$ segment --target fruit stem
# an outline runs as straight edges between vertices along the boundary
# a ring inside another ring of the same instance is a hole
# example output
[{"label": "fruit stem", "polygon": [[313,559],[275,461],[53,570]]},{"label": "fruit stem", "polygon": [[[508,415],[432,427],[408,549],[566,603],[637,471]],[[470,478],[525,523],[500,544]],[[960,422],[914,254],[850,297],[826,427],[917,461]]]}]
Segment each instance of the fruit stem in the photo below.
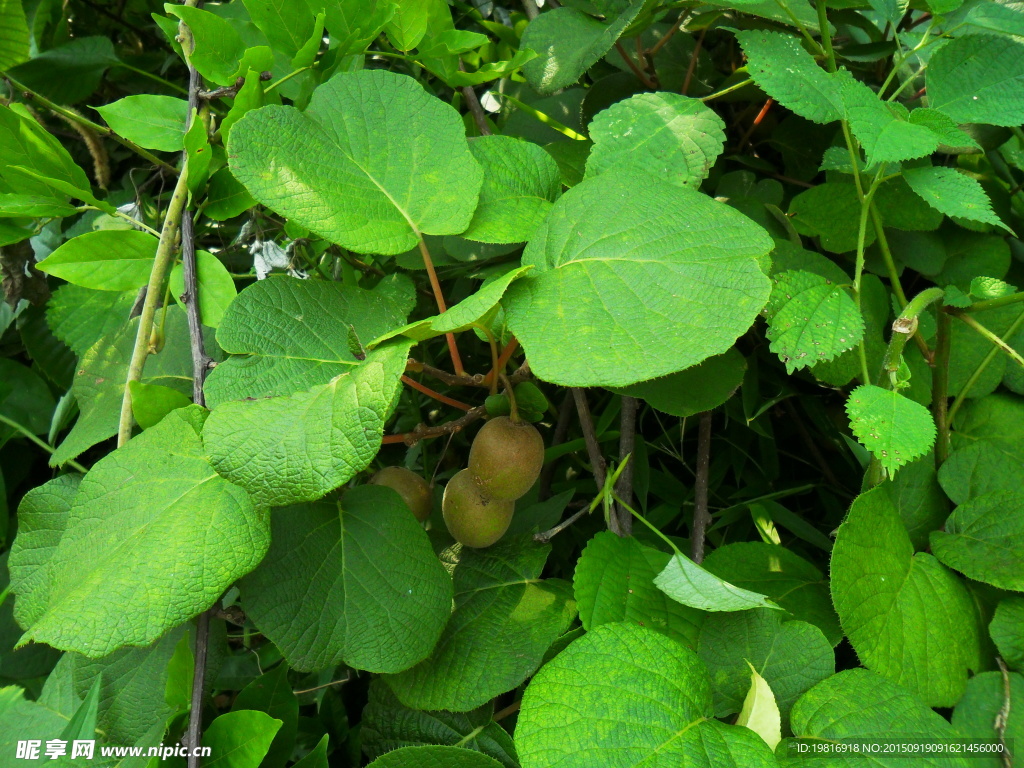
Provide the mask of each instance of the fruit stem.
[{"label": "fruit stem", "polygon": [[510,413],[509,417],[511,422],[515,424],[522,423],[518,413],[517,405],[512,384],[504,373],[500,373],[500,381],[505,385],[506,391],[510,404]]}]

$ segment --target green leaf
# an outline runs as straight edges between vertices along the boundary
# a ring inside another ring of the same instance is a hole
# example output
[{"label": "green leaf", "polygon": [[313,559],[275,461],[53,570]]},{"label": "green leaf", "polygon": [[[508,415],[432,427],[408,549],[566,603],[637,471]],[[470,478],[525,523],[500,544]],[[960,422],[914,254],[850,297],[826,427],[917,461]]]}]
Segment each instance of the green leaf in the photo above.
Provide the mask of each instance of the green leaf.
[{"label": "green leaf", "polygon": [[[740,213],[697,192],[649,179],[634,179],[609,172],[584,181],[561,197],[523,254],[523,265],[534,265],[534,271],[511,288],[504,302],[509,327],[525,347],[534,372],[545,381],[573,386],[623,386],[681,370],[727,350],[747,330],[768,297],[769,283],[755,260],[773,247],[767,233]],[[572,322],[572,345],[550,332],[552,327]]]},{"label": "green leaf", "polygon": [[158,95],[145,94],[128,96],[96,109],[115,133],[145,148],[169,152],[182,150],[188,109],[188,102],[180,98]]},{"label": "green leaf", "polygon": [[749,728],[759,735],[773,751],[781,739],[781,716],[770,686],[748,662],[751,673],[751,681],[749,690],[744,700],[742,708],[735,724]]},{"label": "green leaf", "polygon": [[313,750],[297,761],[293,764],[294,768],[329,768],[329,764],[327,758],[327,747],[329,739],[329,734],[324,734]]},{"label": "green leaf", "polygon": [[522,35],[521,48],[535,51],[539,56],[523,65],[523,73],[534,90],[542,94],[550,94],[576,83],[586,71],[603,57],[642,9],[644,3],[636,0],[608,23],[603,23],[574,8],[556,8],[541,14],[529,23]]},{"label": "green leaf", "polygon": [[444,313],[392,330],[368,343],[367,348],[372,349],[392,338],[404,336],[420,342],[446,333],[466,330],[476,323],[487,325],[496,312],[500,311],[498,304],[510,284],[530,271],[532,266],[523,266],[509,271],[484,284],[480,289]]},{"label": "green leaf", "polygon": [[255,710],[262,712],[282,722],[261,764],[261,768],[282,768],[291,757],[295,745],[299,712],[299,704],[288,678],[288,666],[282,663],[269,672],[260,676],[247,685],[238,695],[232,705],[232,711]]},{"label": "green leaf", "polygon": [[365,360],[332,378],[330,382],[288,396],[257,400],[223,402],[214,409],[203,430],[203,439],[212,463],[221,475],[244,488],[258,505],[280,506],[318,499],[343,484],[369,465],[380,448],[385,421],[396,404],[411,342],[397,342],[370,352]]},{"label": "green leaf", "polygon": [[[43,435],[47,433],[55,404],[49,388],[44,380],[33,369],[7,358],[0,358],[0,414],[16,422],[34,434]],[[0,445],[19,433],[5,424],[0,424]]]},{"label": "green leaf", "polygon": [[89,190],[90,186],[86,174],[74,161],[58,140],[21,109],[17,112],[10,107],[0,106],[0,151],[6,159],[0,169],[0,178],[7,180],[20,194],[32,194],[48,198],[55,198],[54,192],[48,184],[32,179],[25,179],[24,174],[12,175],[8,169],[15,166],[31,169],[41,176],[63,181],[79,189]]},{"label": "green leaf", "polygon": [[[1019,745],[1024,742],[1024,675],[1011,673],[1005,677],[998,671],[989,671],[974,676],[968,683],[966,692],[954,710],[951,723],[955,729],[970,739],[983,739],[993,745],[1003,742],[1008,746],[1013,745],[1012,754],[1019,755]],[[1006,755],[990,752],[977,755],[977,759],[968,761],[973,768],[1004,768]],[[1001,726],[997,725],[1002,721],[1006,722]]]},{"label": "green leaf", "polygon": [[935,424],[927,408],[895,391],[872,385],[862,385],[851,392],[847,401],[846,409],[852,431],[860,443],[869,449],[891,476],[898,468],[929,451],[934,443],[936,432]]},{"label": "green leaf", "polygon": [[700,626],[705,617],[703,613],[680,604],[655,587],[654,580],[668,562],[671,555],[641,544],[634,537],[622,537],[604,530],[589,541],[576,564],[574,579],[574,591],[582,624],[587,631],[604,624],[615,622],[626,622],[656,630],[690,647],[695,646]]},{"label": "green leaf", "polygon": [[712,695],[706,669],[694,652],[659,633],[627,624],[605,624],[577,639],[539,671],[526,689],[516,729],[516,740],[523,768],[574,768],[648,766],[660,768],[685,765],[706,768],[767,768],[776,764],[771,751],[753,731],[743,727],[727,725],[712,718]]},{"label": "green leaf", "polygon": [[[384,28],[390,41],[398,50],[407,51],[417,47],[427,31],[429,19],[432,11],[436,11],[440,0],[395,0],[393,15]],[[448,12],[446,7],[442,12]]]},{"label": "green leaf", "polygon": [[245,188],[234,177],[229,168],[223,168],[211,177],[207,192],[206,203],[203,209],[203,215],[217,221],[223,221],[239,215],[257,204]]},{"label": "green leaf", "polygon": [[975,497],[992,492],[1003,491],[1016,491],[1024,487],[1024,467],[1017,456],[1006,452],[990,441],[982,439],[953,451],[939,469],[938,477],[944,491],[955,504],[962,504]]},{"label": "green leaf", "polygon": [[195,112],[191,123],[183,138],[183,145],[188,161],[187,187],[192,197],[197,197],[204,191],[208,178],[213,156],[205,123]]},{"label": "green leaf", "polygon": [[381,32],[396,12],[397,4],[389,0],[332,0],[325,8],[326,25],[333,39],[338,41],[338,55],[346,55],[362,52]]},{"label": "green leaf", "polygon": [[167,630],[198,614],[261,560],[270,542],[267,511],[256,509],[242,490],[218,476],[205,458],[199,435],[189,420],[202,412],[178,411],[95,464],[83,481],[68,513],[66,529],[43,567],[44,575],[27,593],[21,580],[11,581],[17,595],[16,618],[27,630],[22,642],[33,640],[96,658],[125,645],[147,645]]},{"label": "green leaf", "polygon": [[107,69],[120,63],[115,53],[112,41],[106,36],[76,37],[70,41],[44,51],[8,71],[11,76],[33,90],[59,104],[68,105],[74,104],[86,98],[98,88]]},{"label": "green leaf", "polygon": [[362,713],[360,735],[362,750],[371,760],[393,750],[413,746],[441,745],[456,746],[486,754],[508,768],[518,768],[517,753],[511,737],[503,728],[492,720],[492,704],[488,703],[477,709],[464,713],[413,710],[402,705],[383,680],[377,679],[369,685],[369,699]]},{"label": "green leaf", "polygon": [[314,13],[306,0],[244,0],[244,4],[252,21],[266,36],[274,50],[293,58],[314,33]]},{"label": "green leaf", "polygon": [[1010,231],[994,212],[987,194],[978,181],[960,172],[954,168],[937,166],[918,167],[903,170],[903,175],[910,188],[936,210],[948,216],[991,224],[1006,230]]},{"label": "green leaf", "polygon": [[[227,269],[217,257],[207,251],[199,250],[195,252],[196,262],[196,275],[199,315],[204,326],[216,329],[222,321],[225,313],[237,294],[233,279]],[[169,289],[179,305],[185,310],[181,297],[185,293],[183,268],[182,264],[176,264],[171,271],[169,281]]]},{"label": "green leaf", "polygon": [[173,410],[191,405],[192,401],[187,395],[168,387],[136,381],[131,381],[128,386],[131,394],[132,412],[136,422],[140,428],[144,430],[154,426]]},{"label": "green leaf", "polygon": [[1005,663],[1011,668],[1019,670],[1024,669],[1024,597],[1012,596],[999,602],[989,627],[989,632],[992,639]]},{"label": "green leaf", "polygon": [[0,748],[6,756],[15,755],[19,738],[31,733],[36,738],[57,738],[68,720],[37,702],[24,699],[25,691],[21,686],[11,685],[0,688]]},{"label": "green leaf", "polygon": [[54,335],[74,351],[76,355],[82,356],[100,339],[116,330],[128,321],[128,316],[137,295],[136,291],[117,292],[88,289],[67,283],[55,290],[49,302],[46,317],[49,326]]},{"label": "green leaf", "polygon": [[[420,661],[431,651],[448,618],[452,598],[450,579],[432,551],[427,537],[396,494],[379,486],[361,486],[348,491],[339,503],[326,501],[276,512],[272,521],[272,546],[264,562],[240,583],[247,615],[280,649],[291,666],[304,672],[335,667],[340,663],[375,672],[398,672]],[[320,632],[309,633],[309,626],[321,626]]]},{"label": "green leaf", "polygon": [[973,604],[964,584],[930,554],[913,552],[912,544],[884,488],[876,488],[858,497],[838,532],[831,563],[831,592],[842,626],[864,666],[911,691],[930,706],[952,706],[964,691],[968,669],[978,668],[979,640]]},{"label": "green leaf", "polygon": [[125,291],[139,288],[147,284],[155,256],[158,240],[150,234],[133,230],[100,230],[83,234],[67,241],[36,265],[41,271],[82,287],[108,291]]},{"label": "green leaf", "polygon": [[[961,738],[960,734],[941,716],[930,709],[911,693],[878,675],[863,669],[852,669],[837,674],[814,687],[799,700],[792,711],[792,732],[812,750],[815,743],[828,742],[850,745],[849,750],[831,752],[818,763],[811,757],[791,758],[785,765],[815,764],[826,765],[832,768],[860,768],[868,764],[882,768],[899,768],[911,762],[921,768],[970,768],[976,761],[942,753],[917,755],[910,761],[902,754],[881,754],[867,758],[855,751],[852,745],[861,740],[875,740],[886,744],[906,740],[933,742]],[[787,741],[779,745],[779,755],[793,755],[795,744]]]},{"label": "green leaf", "polygon": [[669,561],[654,580],[656,586],[674,600],[684,605],[708,611],[740,611],[760,607],[777,607],[763,595],[739,588],[717,577],[680,553],[676,553]]},{"label": "green leaf", "polygon": [[57,198],[34,195],[8,194],[0,194],[0,218],[39,217],[66,217],[79,212],[76,207]]},{"label": "green leaf", "polygon": [[829,594],[828,581],[818,568],[791,551],[780,546],[761,542],[738,542],[717,548],[709,553],[702,564],[705,569],[721,578],[728,578],[734,585],[766,595],[795,618],[815,625],[823,632],[833,647],[844,637]]},{"label": "green leaf", "polygon": [[[928,534],[942,525],[949,513],[949,503],[939,483],[940,474],[936,473],[934,456],[930,453],[908,464],[892,478],[881,483],[888,492],[894,506],[897,510],[916,550],[926,549],[928,545]],[[949,464],[948,459],[942,467]]]},{"label": "green leaf", "polygon": [[546,217],[553,203],[561,193],[560,174],[556,163],[542,148],[533,143],[510,137],[494,135],[475,138],[469,143],[472,154],[484,169],[484,179],[478,206],[469,227],[461,236],[471,240],[490,243],[517,243],[527,241]]},{"label": "green leaf", "polygon": [[1019,487],[1013,490],[996,491],[972,498],[956,508],[942,530],[933,531],[930,536],[932,552],[944,564],[961,572],[973,580],[980,581],[1008,590],[1024,591],[1024,500]]},{"label": "green leaf", "polygon": [[[77,368],[71,391],[78,403],[80,414],[73,428],[51,457],[51,466],[58,466],[77,456],[90,447],[116,434],[126,382],[126,375],[136,338],[139,320],[135,318],[94,344],[83,356]],[[186,317],[178,307],[169,307],[164,326],[165,344],[159,352],[148,357],[141,382],[162,385],[192,395],[192,365]]]},{"label": "green leaf", "polygon": [[843,352],[856,346],[864,336],[864,321],[854,301],[845,290],[819,275],[803,271],[788,271],[775,275],[771,297],[765,311],[768,321],[767,338],[771,341],[770,348],[786,365],[787,373],[833,359]]},{"label": "green leaf", "polygon": [[316,89],[308,108],[301,113],[293,107],[269,106],[247,113],[232,129],[227,149],[233,173],[259,202],[328,239],[359,253],[400,254],[415,246],[421,233],[439,235],[460,233],[470,225],[484,174],[466,144],[464,124],[456,111],[427,92],[412,78],[380,70],[339,74]]},{"label": "green leaf", "polygon": [[222,86],[233,85],[238,73],[238,63],[245,53],[245,45],[240,35],[230,23],[214,13],[190,6],[164,3],[165,12],[182,20],[188,25],[195,42],[195,48],[189,57],[190,63],[206,78]]},{"label": "green leaf", "polygon": [[1017,126],[1024,122],[1024,44],[1010,36],[982,34],[973,34],[950,40],[931,55],[928,70],[928,92],[929,106],[946,114],[958,123],[980,123],[1002,126]]},{"label": "green leaf", "polygon": [[539,579],[551,546],[537,544],[528,536],[501,541],[488,549],[476,550],[462,548],[454,572],[454,609],[441,637],[430,656],[412,669],[384,678],[402,703],[414,709],[468,711],[515,687],[537,670],[550,644],[568,628],[576,612],[570,585],[560,579]]},{"label": "green leaf", "polygon": [[750,664],[766,680],[774,694],[784,722],[788,723],[790,711],[796,701],[805,691],[835,673],[835,659],[831,644],[817,627],[802,621],[784,621],[781,612],[764,609],[710,614],[702,625],[695,649],[710,671],[715,712],[718,718],[741,711],[750,685]]},{"label": "green leaf", "polygon": [[343,283],[282,277],[274,277],[257,282],[243,290],[228,307],[217,331],[217,343],[233,356],[212,371],[204,387],[208,402],[213,407],[230,400],[287,395],[330,381],[335,376],[351,371],[359,364],[348,344],[350,329],[354,329],[361,342],[366,342],[404,322],[415,300],[411,283],[403,277],[383,281],[372,291]]},{"label": "green leaf", "polygon": [[277,732],[281,726],[281,722],[262,712],[250,710],[228,712],[218,716],[203,733],[202,745],[210,748],[210,757],[203,762],[209,768],[258,768],[267,752]]},{"label": "green leaf", "polygon": [[0,70],[7,70],[30,58],[30,36],[21,0],[0,0]]},{"label": "green leaf", "polygon": [[586,165],[586,177],[612,171],[636,176],[645,175],[676,185],[698,188],[707,175],[723,147],[725,139],[725,123],[718,115],[698,99],[667,92],[639,94],[619,102],[596,114],[589,127],[594,146]]},{"label": "green leaf", "polygon": [[[860,199],[853,184],[845,181],[828,181],[796,195],[790,202],[789,213],[794,226],[800,234],[820,237],[822,248],[833,253],[842,253],[855,250],[857,246],[860,209]],[[868,228],[865,239],[865,247],[875,241],[874,229]]]},{"label": "green leaf", "polygon": [[973,401],[966,401],[954,420],[953,448],[957,449],[981,440],[986,440],[999,450],[1024,463],[1024,401],[1019,397],[1005,393],[998,393]]},{"label": "green leaf", "polygon": [[854,135],[864,149],[867,168],[928,156],[938,148],[939,137],[926,126],[913,123],[909,119],[909,112],[903,105],[895,102],[883,102],[876,93],[844,71],[838,78],[845,114]]},{"label": "green leaf", "polygon": [[371,763],[367,768],[499,768],[501,764],[492,758],[477,752],[450,746],[416,746],[401,748],[383,755]]},{"label": "green leaf", "polygon": [[843,115],[843,103],[838,81],[818,66],[811,55],[804,50],[798,38],[785,33],[763,30],[739,32],[736,37],[747,59],[747,71],[757,85],[782,106],[811,121],[824,124],[839,120]]},{"label": "green leaf", "polygon": [[683,418],[716,408],[731,398],[739,388],[747,367],[746,359],[733,347],[723,354],[710,357],[698,365],[663,377],[611,390],[620,394],[640,398],[659,411]]}]

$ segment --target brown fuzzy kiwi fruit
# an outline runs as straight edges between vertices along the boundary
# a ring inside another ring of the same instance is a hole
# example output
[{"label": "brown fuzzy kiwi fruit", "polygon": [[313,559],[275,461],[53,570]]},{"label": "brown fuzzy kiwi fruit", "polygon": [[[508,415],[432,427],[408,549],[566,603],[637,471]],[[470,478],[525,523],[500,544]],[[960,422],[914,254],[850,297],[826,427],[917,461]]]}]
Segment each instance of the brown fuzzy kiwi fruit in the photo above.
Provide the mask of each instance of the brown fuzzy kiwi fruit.
[{"label": "brown fuzzy kiwi fruit", "polygon": [[420,476],[413,472],[402,467],[385,467],[379,471],[371,478],[370,483],[385,486],[393,489],[399,494],[406,505],[412,512],[416,519],[422,522],[428,519],[432,510],[432,493],[430,485]]},{"label": "brown fuzzy kiwi fruit", "polygon": [[450,533],[457,541],[468,547],[481,548],[494,544],[508,530],[514,511],[514,502],[488,498],[483,495],[469,471],[464,469],[454,475],[445,488],[442,505],[443,518]]},{"label": "brown fuzzy kiwi fruit", "polygon": [[544,462],[544,442],[537,429],[528,423],[515,423],[505,415],[490,420],[482,427],[472,444],[469,455],[468,467],[483,494],[495,499],[513,501],[523,496],[532,486],[539,476]]}]

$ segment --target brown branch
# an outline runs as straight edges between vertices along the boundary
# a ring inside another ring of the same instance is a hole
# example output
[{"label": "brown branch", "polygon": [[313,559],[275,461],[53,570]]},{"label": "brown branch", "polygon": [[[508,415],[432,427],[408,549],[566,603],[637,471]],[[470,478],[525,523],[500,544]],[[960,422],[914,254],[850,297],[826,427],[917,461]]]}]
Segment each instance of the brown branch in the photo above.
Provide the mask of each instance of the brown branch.
[{"label": "brown branch", "polygon": [[616,50],[622,58],[629,68],[644,85],[654,91],[657,87],[648,77],[632,60],[622,45],[620,41],[616,41],[615,46]]},{"label": "brown branch", "polygon": [[708,27],[705,27],[701,32],[696,44],[688,66],[681,90],[681,95],[686,95],[690,85],[695,69],[699,55],[702,49],[704,40]]},{"label": "brown branch", "polygon": [[506,717],[519,711],[521,706],[522,700],[518,700],[494,714],[492,718],[493,722],[498,722]]},{"label": "brown branch", "polygon": [[[638,402],[635,397],[623,396],[621,405],[619,451],[619,462],[627,462],[622,470],[616,483],[615,493],[624,505],[633,506],[633,484],[635,461],[635,445]],[[632,515],[623,505],[618,505],[611,529],[620,536],[627,536],[632,534]]]},{"label": "brown branch", "polygon": [[999,742],[1002,748],[1002,762],[1006,768],[1013,768],[1013,755],[1007,747],[1006,738],[1006,730],[1011,710],[1011,681],[1007,667],[1003,659],[997,655],[996,659],[1002,676],[1003,688],[1003,704],[994,721],[993,726],[998,735]]},{"label": "brown branch", "polygon": [[469,410],[463,417],[435,426],[428,426],[424,424],[420,424],[411,432],[395,435],[384,436],[382,443],[386,444],[403,443],[410,447],[414,445],[421,440],[440,436],[456,434],[474,422],[487,415],[486,406],[479,406]]},{"label": "brown branch", "polygon": [[710,521],[708,506],[708,499],[712,413],[706,411],[700,414],[696,468],[696,477],[694,489],[695,502],[691,535],[691,555],[694,562],[700,564],[704,556],[706,532]]},{"label": "brown branch", "polygon": [[467,375],[469,374],[455,375],[425,363],[410,358],[407,362],[406,373],[423,373],[450,386],[466,386],[486,388],[489,386],[485,376],[481,374]]},{"label": "brown branch", "polygon": [[[473,117],[479,131],[482,136],[488,136],[492,133],[488,124],[486,114],[472,86],[467,85],[460,88],[461,92],[470,112]],[[465,72],[464,63],[460,60],[458,66],[459,71]]]},{"label": "brown branch", "polygon": [[[564,398],[559,409],[557,422],[550,443],[552,448],[563,443],[566,438],[572,412],[573,398],[571,393],[567,393]],[[538,501],[543,501],[551,496],[551,488],[556,462],[552,461],[545,465],[540,476],[538,497]]]}]

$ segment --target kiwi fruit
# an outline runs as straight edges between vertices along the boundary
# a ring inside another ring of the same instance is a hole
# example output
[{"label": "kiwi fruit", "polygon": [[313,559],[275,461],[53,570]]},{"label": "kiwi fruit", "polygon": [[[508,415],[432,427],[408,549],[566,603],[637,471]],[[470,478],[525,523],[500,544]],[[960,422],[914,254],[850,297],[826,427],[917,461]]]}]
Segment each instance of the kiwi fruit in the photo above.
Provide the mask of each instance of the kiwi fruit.
[{"label": "kiwi fruit", "polygon": [[442,511],[445,523],[453,538],[465,546],[476,548],[488,547],[498,541],[509,527],[514,511],[514,502],[494,499],[483,495],[469,470],[465,469],[455,474],[448,482],[443,496]]},{"label": "kiwi fruit", "polygon": [[468,462],[468,469],[484,495],[497,500],[513,501],[523,496],[537,480],[544,462],[544,442],[537,429],[530,424],[513,422],[509,417],[502,416],[490,419],[480,430],[471,446]]},{"label": "kiwi fruit", "polygon": [[416,519],[422,522],[428,519],[432,510],[432,493],[430,485],[420,476],[404,467],[384,467],[371,478],[370,483],[391,488],[397,492],[405,504],[412,512]]}]

